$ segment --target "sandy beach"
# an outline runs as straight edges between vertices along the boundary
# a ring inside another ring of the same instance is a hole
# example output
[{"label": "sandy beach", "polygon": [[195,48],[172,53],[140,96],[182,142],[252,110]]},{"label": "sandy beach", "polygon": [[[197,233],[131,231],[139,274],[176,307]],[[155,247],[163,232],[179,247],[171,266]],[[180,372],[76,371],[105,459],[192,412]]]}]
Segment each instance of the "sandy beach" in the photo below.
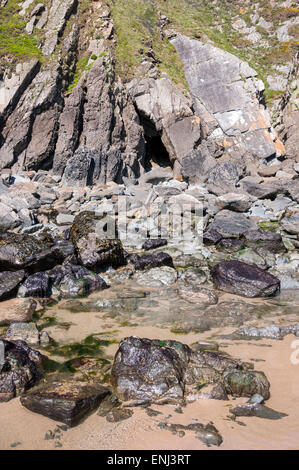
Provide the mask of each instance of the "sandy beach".
[{"label": "sandy beach", "polygon": [[[197,422],[205,424],[212,422],[223,436],[223,442],[219,449],[299,449],[299,399],[298,395],[299,377],[299,365],[291,363],[292,343],[297,339],[292,335],[288,335],[282,340],[234,340],[222,338],[233,331],[232,327],[217,328],[203,333],[173,334],[169,328],[151,325],[127,326],[115,328],[114,320],[108,324],[104,314],[81,313],[75,314],[60,310],[59,315],[66,322],[71,315],[73,325],[66,331],[53,326],[48,328],[49,333],[57,340],[69,341],[85,337],[91,331],[111,327],[113,332],[107,330],[107,336],[112,335],[118,340],[129,335],[152,338],[174,339],[190,345],[197,341],[211,338],[216,341],[221,334],[220,349],[241,360],[252,362],[256,370],[264,371],[269,380],[271,397],[266,403],[268,407],[288,415],[280,420],[270,420],[253,417],[243,417],[232,420],[228,408],[245,402],[249,399],[243,398],[231,399],[227,401],[202,400],[189,404],[182,409],[184,413],[176,413],[176,406],[168,405],[150,407],[160,413],[154,417],[148,416],[145,409],[135,407],[133,417],[118,423],[110,423],[95,412],[74,428],[67,429],[62,425],[43,416],[30,412],[21,405],[19,398],[0,404],[0,449],[101,449],[110,450],[133,449],[137,450],[148,449],[208,449],[197,437],[194,432],[186,431],[185,436],[181,437],[159,427],[160,423],[188,424]],[[116,342],[107,347],[105,353],[107,358],[112,358],[118,346]],[[286,316],[275,320],[286,325]],[[295,307],[292,314],[296,318]]]}]

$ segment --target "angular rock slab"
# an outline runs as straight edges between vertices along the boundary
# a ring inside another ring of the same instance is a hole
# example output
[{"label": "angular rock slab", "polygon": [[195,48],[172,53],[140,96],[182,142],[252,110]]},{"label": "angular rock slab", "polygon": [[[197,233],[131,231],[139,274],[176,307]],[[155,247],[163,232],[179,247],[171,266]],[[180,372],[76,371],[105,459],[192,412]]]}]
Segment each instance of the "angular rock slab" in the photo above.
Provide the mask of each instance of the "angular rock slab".
[{"label": "angular rock slab", "polygon": [[235,146],[242,151],[248,152],[253,155],[257,155],[261,158],[266,158],[278,152],[280,141],[275,142],[268,130],[271,126],[269,113],[259,103],[257,96],[264,88],[263,83],[257,79],[257,72],[239,58],[208,43],[190,39],[185,36],[179,34],[171,41],[177,50],[184,65],[185,73],[193,99],[195,111],[199,117],[206,121],[209,114],[209,121],[218,123],[217,133],[223,136],[223,143],[226,136],[232,137]]},{"label": "angular rock slab", "polygon": [[75,381],[55,381],[40,385],[31,390],[29,393],[21,397],[21,404],[31,411],[41,414],[51,419],[62,422],[70,426],[75,426],[87,415],[100,405],[102,400],[109,394],[109,389],[96,382],[90,383]]},{"label": "angular rock slab", "polygon": [[251,298],[256,297],[266,297],[278,294],[280,290],[280,283],[279,279],[254,265],[252,265],[236,260],[230,261],[222,261],[212,268],[211,272],[215,288],[226,292]]},{"label": "angular rock slab", "polygon": [[31,322],[27,323],[17,322],[19,323],[12,323],[8,328],[5,333],[4,338],[9,341],[20,340],[25,342],[30,345],[38,345],[39,343],[40,335],[35,323]]}]

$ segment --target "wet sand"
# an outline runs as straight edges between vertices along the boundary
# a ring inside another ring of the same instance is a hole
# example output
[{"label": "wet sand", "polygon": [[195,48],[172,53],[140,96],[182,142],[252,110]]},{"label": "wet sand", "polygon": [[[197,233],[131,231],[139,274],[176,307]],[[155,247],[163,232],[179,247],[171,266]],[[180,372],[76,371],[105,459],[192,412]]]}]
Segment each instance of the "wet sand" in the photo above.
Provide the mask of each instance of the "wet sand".
[{"label": "wet sand", "polygon": [[[107,332],[107,337],[112,337],[118,340],[126,336],[133,335],[143,337],[165,339],[175,339],[190,345],[197,341],[212,338],[220,344],[220,349],[239,359],[254,363],[255,369],[265,372],[271,384],[271,396],[265,405],[288,415],[280,420],[270,420],[253,417],[240,417],[234,421],[230,419],[229,407],[246,402],[246,398],[231,399],[227,401],[203,400],[192,403],[183,408],[183,414],[176,413],[175,406],[167,405],[150,407],[162,413],[154,417],[148,416],[145,409],[135,407],[133,417],[119,423],[111,423],[94,413],[76,427],[66,430],[56,427],[62,424],[26,410],[17,398],[7,403],[0,403],[0,449],[92,449],[119,450],[123,449],[152,450],[175,449],[179,450],[198,449],[209,449],[190,431],[186,431],[185,436],[181,437],[157,426],[162,422],[188,425],[197,422],[206,424],[212,421],[224,439],[219,449],[299,449],[299,365],[291,363],[292,343],[299,339],[292,335],[287,336],[282,340],[230,340],[218,336],[231,333],[236,327],[219,327],[203,333],[174,334],[169,327],[150,324],[143,325],[141,320],[137,326],[120,326],[102,313],[72,313],[59,309],[59,318],[64,321],[72,320],[73,324],[67,331],[56,326],[51,326],[46,330],[57,340],[72,341],[81,339],[91,332]],[[112,359],[117,347],[116,343],[108,346],[105,351],[106,357]],[[275,318],[275,323],[289,324],[290,317]],[[55,433],[54,438],[49,438],[49,430]]]}]

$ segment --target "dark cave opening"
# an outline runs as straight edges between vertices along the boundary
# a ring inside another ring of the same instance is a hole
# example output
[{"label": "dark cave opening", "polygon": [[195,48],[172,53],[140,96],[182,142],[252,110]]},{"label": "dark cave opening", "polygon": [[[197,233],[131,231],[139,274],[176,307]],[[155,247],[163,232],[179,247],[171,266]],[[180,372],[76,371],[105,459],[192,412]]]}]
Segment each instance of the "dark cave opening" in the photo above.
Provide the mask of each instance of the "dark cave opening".
[{"label": "dark cave opening", "polygon": [[165,147],[163,143],[160,135],[155,135],[150,137],[145,135],[146,145],[146,150],[145,165],[146,169],[151,169],[153,163],[161,167],[168,167],[172,168],[172,164],[170,160],[168,152]]}]

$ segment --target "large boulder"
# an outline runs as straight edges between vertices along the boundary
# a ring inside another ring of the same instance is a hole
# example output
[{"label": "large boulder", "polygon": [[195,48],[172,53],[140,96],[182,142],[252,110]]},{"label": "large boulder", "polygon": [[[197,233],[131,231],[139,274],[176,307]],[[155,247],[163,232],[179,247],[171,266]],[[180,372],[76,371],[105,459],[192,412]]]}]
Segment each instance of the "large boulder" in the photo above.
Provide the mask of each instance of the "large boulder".
[{"label": "large boulder", "polygon": [[13,398],[20,395],[37,383],[41,375],[41,371],[42,357],[40,353],[28,347],[26,343],[22,341],[12,341],[0,340],[0,345],[4,352],[4,357],[2,361],[0,360],[0,402],[8,401]]},{"label": "large boulder", "polygon": [[95,291],[106,289],[108,286],[104,280],[99,275],[80,265],[65,264],[61,266],[57,266],[48,272],[50,279],[52,291],[57,290],[62,298],[66,298],[83,297]]},{"label": "large boulder", "polygon": [[298,238],[299,232],[299,209],[297,208],[290,208],[285,215],[285,216],[282,220],[282,228],[288,232],[297,236]]},{"label": "large boulder", "polygon": [[19,340],[24,341],[29,345],[38,345],[40,342],[40,334],[34,322],[25,323],[19,322],[10,324],[3,337],[4,338],[9,341]]},{"label": "large boulder", "polygon": [[190,352],[188,347],[179,343],[173,342],[153,341],[146,339],[142,339],[135,337],[126,338],[122,341],[116,354],[112,370],[112,384],[116,393],[120,399],[125,401],[129,400],[152,401],[160,403],[176,403],[184,398],[184,384],[183,380],[184,372],[184,367],[189,359]]},{"label": "large boulder", "polygon": [[285,252],[286,250],[283,243],[281,234],[275,232],[262,230],[261,228],[257,230],[251,230],[245,233],[244,237],[246,240],[246,244],[250,247],[258,251],[262,249],[262,250],[266,250],[272,253]]},{"label": "large boulder", "polygon": [[242,183],[243,189],[249,194],[259,199],[268,199],[275,198],[275,197],[279,191],[280,187],[277,183],[275,184],[264,183],[258,184],[252,182],[246,181]]},{"label": "large boulder", "polygon": [[270,395],[269,389],[270,385],[264,373],[259,371],[241,371],[237,370],[235,371],[230,371],[224,374],[224,380],[226,389],[230,395],[235,396],[241,396],[250,397],[256,394],[261,395],[265,400],[269,399]]},{"label": "large boulder", "polygon": [[143,339],[135,337],[131,337],[123,339],[115,356],[111,374],[111,381],[114,391],[120,400],[126,401],[158,403],[180,403],[204,398],[227,399],[227,394],[242,396],[250,396],[256,393],[262,394],[265,399],[269,398],[269,383],[262,372],[247,371],[246,366],[239,361],[218,352],[206,350],[204,346],[199,350],[191,349],[186,345],[176,341]]},{"label": "large boulder", "polygon": [[92,163],[95,157],[97,157],[97,153],[92,151],[85,147],[80,147],[75,153],[72,157],[68,159],[65,169],[63,178],[63,182],[64,186],[76,187],[77,186],[86,186],[92,184]]},{"label": "large boulder", "polygon": [[202,144],[201,147],[195,150],[193,150],[185,156],[182,162],[182,177],[191,184],[198,182],[205,182],[208,178],[210,172],[217,164],[216,159],[212,156]]},{"label": "large boulder", "polygon": [[247,297],[263,297],[272,296],[278,294],[280,290],[280,282],[278,278],[254,265],[235,260],[231,261],[224,261],[219,263],[212,268],[211,272],[215,288],[226,292]]},{"label": "large boulder", "polygon": [[241,174],[236,164],[233,162],[227,161],[229,162],[218,163],[213,167],[209,173],[208,182],[207,180],[209,191],[218,195],[222,195],[231,192],[236,186],[241,176]]},{"label": "large boulder", "polygon": [[141,77],[133,79],[128,85],[128,90],[134,101],[137,110],[142,117],[146,137],[151,138],[161,138],[169,156],[170,160],[180,167],[185,157],[197,147],[201,139],[201,130],[200,121],[194,114],[191,108],[191,103],[183,94],[170,80],[165,78],[157,79]]},{"label": "large boulder", "polygon": [[16,211],[13,210],[13,208],[9,207],[5,204],[1,202],[0,203],[0,233],[3,233],[16,227],[20,225],[20,220],[18,215]]}]

